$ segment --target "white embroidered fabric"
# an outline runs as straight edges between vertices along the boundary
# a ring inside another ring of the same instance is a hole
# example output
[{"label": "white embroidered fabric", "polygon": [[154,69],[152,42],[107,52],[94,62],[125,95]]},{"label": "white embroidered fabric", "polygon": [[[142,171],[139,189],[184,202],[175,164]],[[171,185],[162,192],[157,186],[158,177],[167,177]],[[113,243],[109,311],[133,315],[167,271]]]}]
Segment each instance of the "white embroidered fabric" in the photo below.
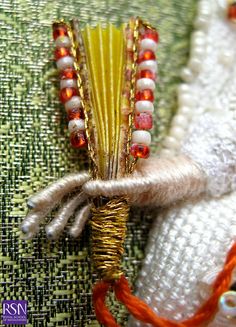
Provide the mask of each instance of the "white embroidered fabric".
[{"label": "white embroidered fabric", "polygon": [[188,134],[182,146],[181,152],[187,155],[193,159],[205,173],[207,178],[207,193],[212,196],[220,196],[225,193],[236,190],[236,122],[231,115],[224,116],[207,113],[201,117],[191,126]]},{"label": "white embroidered fabric", "polygon": [[[157,216],[151,229],[145,257],[141,271],[136,286],[136,294],[146,302],[156,313],[169,319],[180,321],[191,316],[209,296],[212,274],[216,275],[222,268],[226,254],[236,236],[236,194],[235,189],[236,135],[236,66],[231,59],[236,57],[236,28],[231,25],[224,16],[223,8],[227,3],[223,0],[209,0],[200,2],[209,9],[210,15],[205,22],[202,29],[204,33],[206,53],[202,59],[202,64],[198,73],[194,77],[188,84],[190,88],[192,102],[191,104],[192,118],[187,131],[187,136],[182,145],[182,151],[194,159],[196,163],[203,168],[208,179],[208,195],[203,198],[179,204],[161,212],[157,211]],[[235,323],[218,314],[215,319],[209,326],[214,327],[231,326]],[[143,326],[149,326],[131,318],[128,325],[134,327]],[[199,15],[196,22],[205,21]]]}]

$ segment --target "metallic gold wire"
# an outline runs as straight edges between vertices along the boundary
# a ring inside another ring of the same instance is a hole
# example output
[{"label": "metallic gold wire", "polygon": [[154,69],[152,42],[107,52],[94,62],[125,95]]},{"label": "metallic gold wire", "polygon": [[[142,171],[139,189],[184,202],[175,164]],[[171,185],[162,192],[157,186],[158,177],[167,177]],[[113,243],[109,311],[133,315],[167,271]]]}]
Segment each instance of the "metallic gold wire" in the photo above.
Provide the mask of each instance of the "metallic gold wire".
[{"label": "metallic gold wire", "polygon": [[124,251],[123,246],[126,234],[126,223],[128,219],[129,211],[129,206],[126,200],[122,198],[114,198],[104,205],[98,207],[93,204],[92,211],[91,227],[92,229],[92,250],[93,262],[100,277],[105,280],[110,281],[118,279],[122,275],[122,271],[120,265],[122,255]]},{"label": "metallic gold wire", "polygon": [[[136,88],[136,80],[137,68],[138,50],[139,30],[139,29],[141,22],[140,17],[136,17],[134,22],[133,37],[133,60],[131,78],[130,100],[130,104],[131,112],[128,118],[129,123],[128,132],[127,149],[127,153],[129,153],[130,149],[132,134],[132,130],[134,119],[135,94]],[[135,166],[135,164],[137,160],[130,162],[129,156],[127,156],[126,165],[126,171],[129,175],[133,170]]]},{"label": "metallic gold wire", "polygon": [[96,148],[95,139],[93,127],[93,123],[91,106],[90,95],[91,94],[86,65],[86,55],[83,43],[83,40],[80,32],[79,25],[78,21],[74,19],[71,23],[71,25],[67,25],[68,29],[68,34],[71,40],[72,45],[71,50],[72,54],[74,58],[74,67],[77,73],[77,83],[81,100],[82,106],[84,110],[85,120],[85,129],[88,145],[88,149],[91,161],[92,161],[92,167],[91,171],[94,178],[98,178],[98,161],[96,155]]}]

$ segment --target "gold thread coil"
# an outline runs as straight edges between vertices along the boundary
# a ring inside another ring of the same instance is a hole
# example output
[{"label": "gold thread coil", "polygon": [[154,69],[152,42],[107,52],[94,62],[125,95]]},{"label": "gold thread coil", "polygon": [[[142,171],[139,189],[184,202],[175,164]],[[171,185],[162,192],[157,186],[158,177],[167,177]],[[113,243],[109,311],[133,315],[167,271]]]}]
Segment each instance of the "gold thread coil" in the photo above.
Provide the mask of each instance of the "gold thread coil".
[{"label": "gold thread coil", "polygon": [[91,226],[92,234],[92,254],[94,266],[100,277],[105,280],[110,281],[118,279],[122,275],[121,264],[121,258],[124,251],[123,245],[124,243],[126,232],[126,223],[128,219],[129,211],[129,206],[127,202],[124,198],[113,198],[104,205],[96,207],[94,204],[91,210],[92,212]]}]

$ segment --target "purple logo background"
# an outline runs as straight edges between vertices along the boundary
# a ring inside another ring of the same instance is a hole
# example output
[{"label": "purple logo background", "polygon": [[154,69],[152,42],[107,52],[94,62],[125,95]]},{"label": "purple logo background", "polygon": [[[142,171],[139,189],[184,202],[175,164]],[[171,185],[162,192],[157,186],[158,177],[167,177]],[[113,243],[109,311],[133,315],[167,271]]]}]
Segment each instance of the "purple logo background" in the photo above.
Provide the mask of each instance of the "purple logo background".
[{"label": "purple logo background", "polygon": [[2,301],[2,323],[8,325],[6,324],[11,324],[22,325],[27,324],[27,301],[25,300],[6,300]]}]

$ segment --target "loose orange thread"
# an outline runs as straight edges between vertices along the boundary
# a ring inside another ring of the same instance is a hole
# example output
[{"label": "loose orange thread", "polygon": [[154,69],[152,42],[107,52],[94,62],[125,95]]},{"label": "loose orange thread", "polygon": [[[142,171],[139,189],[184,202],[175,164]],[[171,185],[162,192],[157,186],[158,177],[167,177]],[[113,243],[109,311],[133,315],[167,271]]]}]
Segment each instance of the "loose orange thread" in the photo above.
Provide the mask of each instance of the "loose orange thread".
[{"label": "loose orange thread", "polygon": [[208,300],[202,305],[192,317],[181,322],[176,322],[159,316],[144,302],[142,300],[131,294],[131,290],[127,280],[123,274],[118,281],[113,282],[115,283],[101,281],[96,284],[93,291],[93,300],[95,311],[98,321],[107,327],[119,327],[114,318],[105,304],[105,299],[109,289],[113,289],[118,300],[123,303],[129,312],[137,319],[145,323],[149,323],[155,327],[197,327],[207,323],[213,318],[217,310],[220,296],[229,289],[233,271],[236,266],[236,243],[235,241],[228,253],[223,269],[218,275],[213,285],[213,289],[212,294]]}]

